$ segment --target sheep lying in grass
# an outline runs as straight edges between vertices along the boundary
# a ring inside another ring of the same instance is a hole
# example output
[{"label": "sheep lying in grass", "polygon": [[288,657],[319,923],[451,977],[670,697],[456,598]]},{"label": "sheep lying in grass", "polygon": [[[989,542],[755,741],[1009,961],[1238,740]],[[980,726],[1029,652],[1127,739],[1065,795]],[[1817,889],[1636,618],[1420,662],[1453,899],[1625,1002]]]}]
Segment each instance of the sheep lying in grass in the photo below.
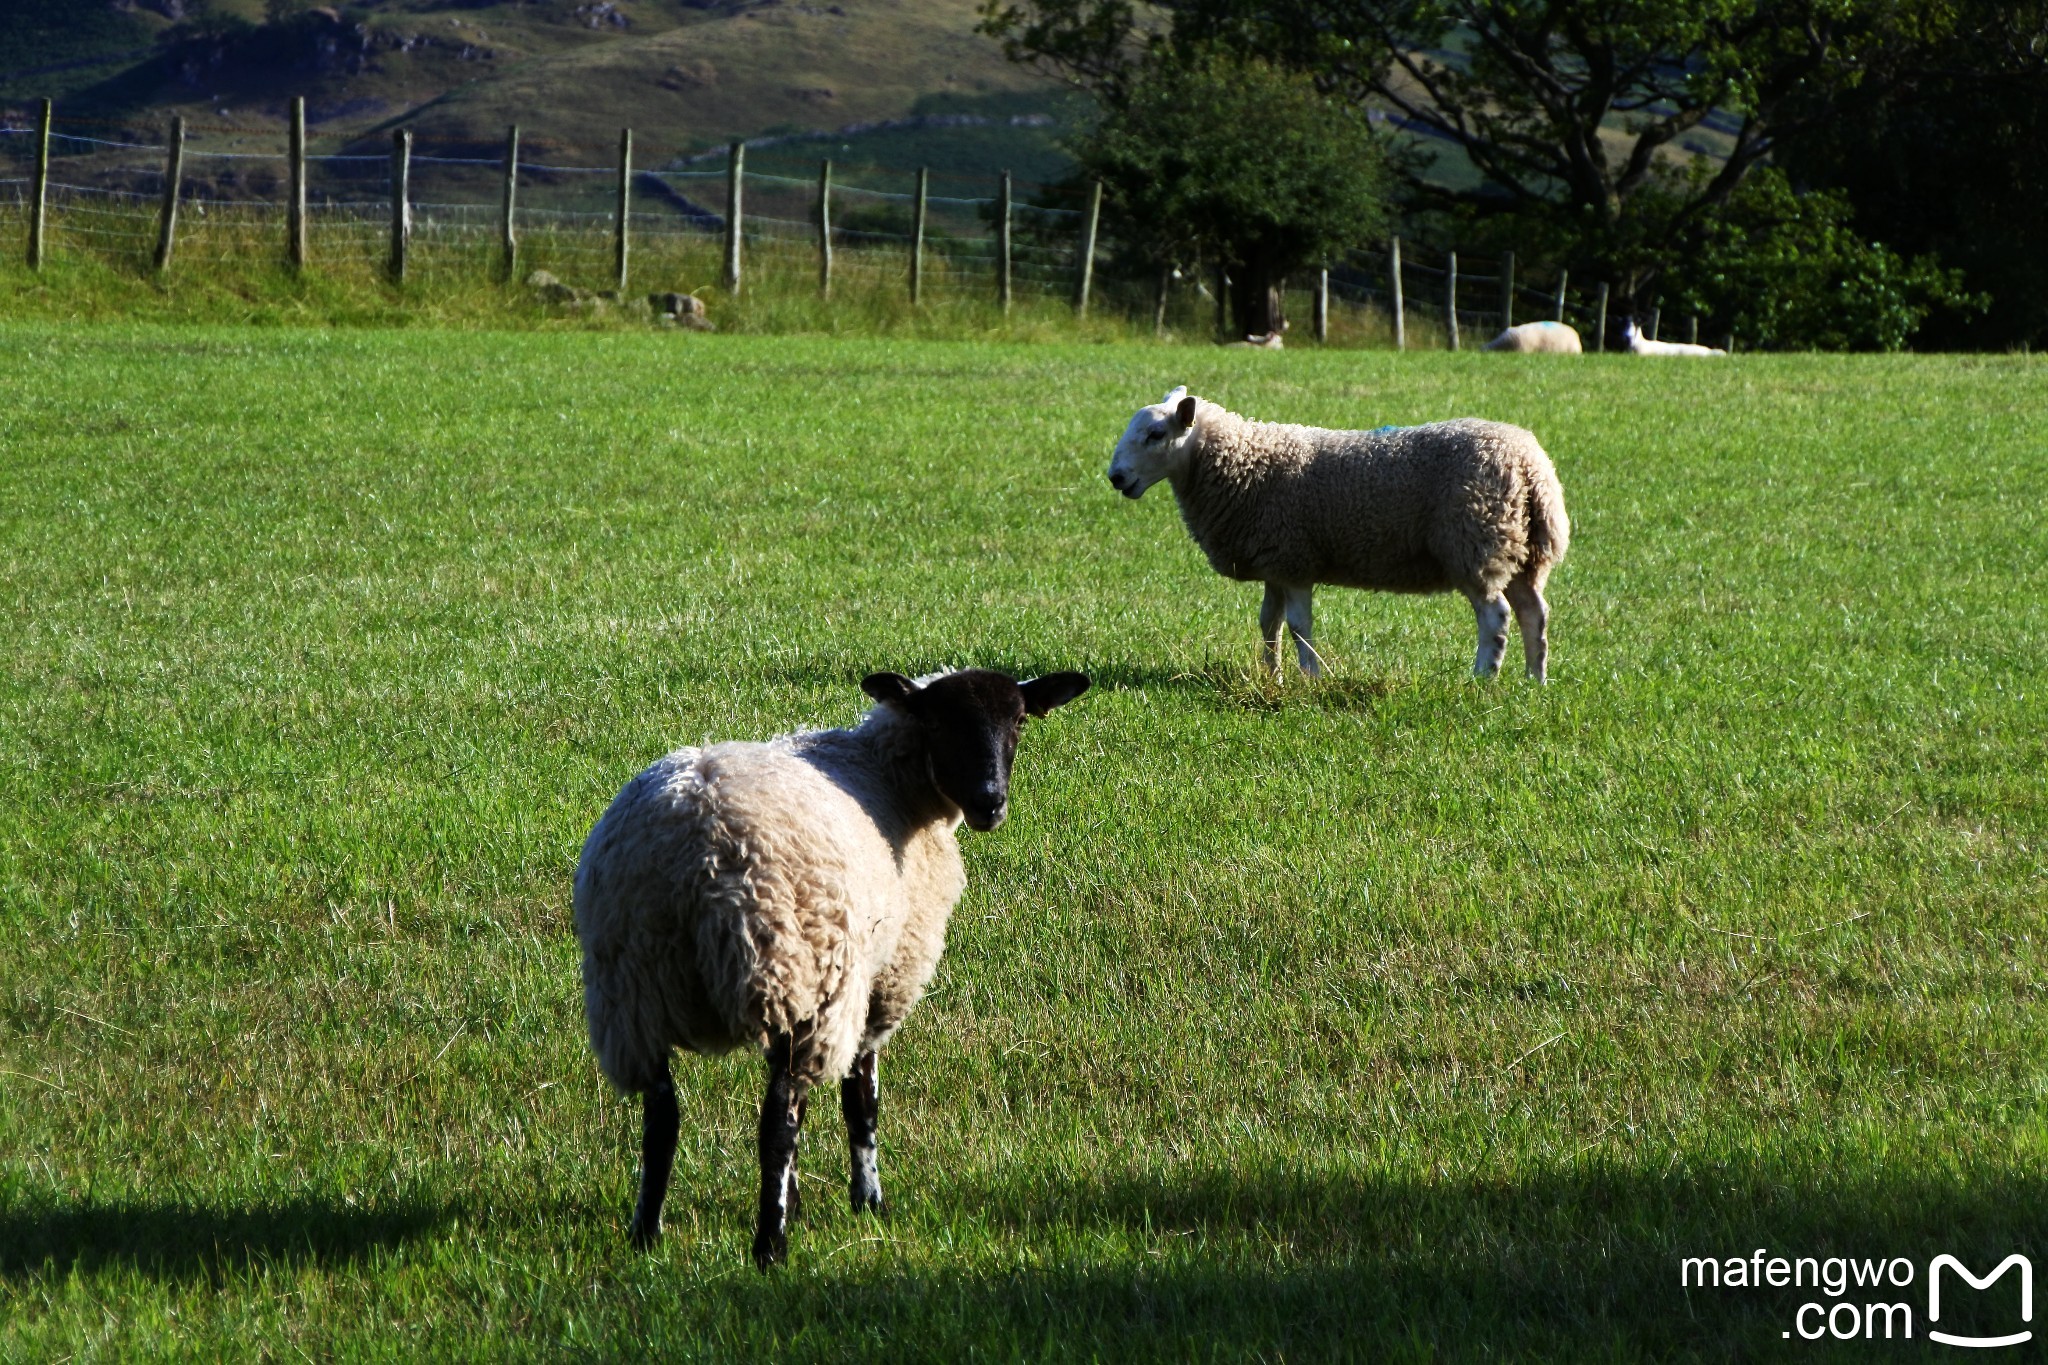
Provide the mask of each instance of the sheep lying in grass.
[{"label": "sheep lying in grass", "polygon": [[1116,447],[1108,477],[1131,500],[1163,478],[1171,483],[1185,523],[1217,573],[1266,585],[1260,620],[1267,666],[1278,669],[1282,619],[1293,634],[1300,668],[1313,676],[1322,670],[1311,644],[1311,600],[1316,584],[1423,593],[1458,589],[1473,605],[1479,634],[1474,673],[1491,677],[1502,663],[1510,606],[1519,622],[1529,676],[1541,682],[1547,671],[1547,577],[1566,552],[1570,532],[1561,486],[1549,459],[1532,434],[1520,427],[1472,419],[1363,432],[1252,422],[1181,388],[1136,413]]},{"label": "sheep lying in grass", "polygon": [[1622,339],[1627,352],[1640,355],[1698,357],[1726,357],[1727,350],[1691,343],[1657,341],[1643,336],[1634,317],[1625,317],[1622,322]]},{"label": "sheep lying in grass", "polygon": [[667,1057],[673,1047],[712,1055],[750,1042],[764,1048],[770,1073],[758,1131],[761,1180],[753,1259],[763,1270],[786,1255],[786,1224],[797,1203],[796,1150],[810,1088],[838,1079],[851,1152],[851,1200],[856,1212],[882,1207],[876,1157],[877,1051],[914,1006],[940,959],[948,917],[965,884],[955,827],[992,830],[1005,818],[1012,761],[1023,722],[1074,699],[1089,686],[1079,673],[1057,673],[1019,684],[1001,673],[965,669],[919,683],[896,673],[876,673],[861,684],[877,704],[857,726],[672,752],[629,782],[590,832],[573,885],[589,1033],[601,1068],[616,1086],[643,1095],[643,1166],[631,1238],[642,1247],[657,1239],[680,1123]]},{"label": "sheep lying in grass", "polygon": [[1566,324],[1554,321],[1536,321],[1507,328],[1484,346],[1483,350],[1532,353],[1583,354],[1583,348],[1578,331]]}]

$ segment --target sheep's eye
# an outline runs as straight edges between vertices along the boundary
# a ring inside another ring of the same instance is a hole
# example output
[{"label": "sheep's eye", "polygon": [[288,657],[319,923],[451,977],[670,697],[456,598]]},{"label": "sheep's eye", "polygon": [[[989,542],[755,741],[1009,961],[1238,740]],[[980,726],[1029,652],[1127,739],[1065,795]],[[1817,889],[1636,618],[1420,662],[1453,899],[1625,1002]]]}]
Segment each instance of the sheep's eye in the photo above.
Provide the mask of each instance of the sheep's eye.
[{"label": "sheep's eye", "polygon": [[1164,426],[1155,426],[1148,431],[1147,440],[1155,441],[1163,439],[1166,434]]}]

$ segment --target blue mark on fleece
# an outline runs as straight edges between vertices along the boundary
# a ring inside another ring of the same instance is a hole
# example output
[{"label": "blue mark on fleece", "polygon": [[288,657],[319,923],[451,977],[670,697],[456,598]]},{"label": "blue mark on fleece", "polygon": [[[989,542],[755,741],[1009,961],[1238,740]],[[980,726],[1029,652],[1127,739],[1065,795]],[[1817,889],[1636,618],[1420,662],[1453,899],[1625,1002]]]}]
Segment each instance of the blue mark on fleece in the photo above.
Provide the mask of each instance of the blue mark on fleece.
[{"label": "blue mark on fleece", "polygon": [[1396,425],[1388,424],[1370,430],[1367,434],[1374,435],[1384,434],[1398,431],[1404,429]]}]

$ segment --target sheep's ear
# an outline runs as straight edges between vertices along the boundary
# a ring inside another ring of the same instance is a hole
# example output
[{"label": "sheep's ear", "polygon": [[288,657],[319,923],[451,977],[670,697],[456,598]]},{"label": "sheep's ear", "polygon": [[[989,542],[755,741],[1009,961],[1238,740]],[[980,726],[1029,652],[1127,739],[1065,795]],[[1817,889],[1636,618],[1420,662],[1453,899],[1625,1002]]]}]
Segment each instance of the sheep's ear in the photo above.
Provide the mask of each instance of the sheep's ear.
[{"label": "sheep's ear", "polygon": [[1191,427],[1195,416],[1197,401],[1194,396],[1183,396],[1179,401],[1174,413],[1174,424],[1177,430],[1184,431]]},{"label": "sheep's ear", "polygon": [[1169,392],[1161,401],[1161,406],[1170,406],[1180,401],[1188,393],[1186,385],[1180,385]]},{"label": "sheep's ear", "polygon": [[1089,688],[1090,680],[1083,674],[1076,672],[1061,672],[1043,676],[1018,684],[1024,696],[1027,713],[1033,716],[1043,716],[1053,709],[1074,700]]},{"label": "sheep's ear", "polygon": [[884,671],[869,675],[862,680],[861,686],[864,693],[878,703],[903,703],[918,692],[917,684],[902,674]]}]

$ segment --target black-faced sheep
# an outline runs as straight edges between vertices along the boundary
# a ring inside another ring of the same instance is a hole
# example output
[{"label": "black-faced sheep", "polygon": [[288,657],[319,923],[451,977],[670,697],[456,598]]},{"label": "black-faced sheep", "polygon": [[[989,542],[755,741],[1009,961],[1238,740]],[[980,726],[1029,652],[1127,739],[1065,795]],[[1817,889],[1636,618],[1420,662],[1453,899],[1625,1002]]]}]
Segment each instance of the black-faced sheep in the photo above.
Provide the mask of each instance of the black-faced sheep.
[{"label": "black-faced sheep", "polygon": [[1311,597],[1317,584],[1418,593],[1459,590],[1474,606],[1478,635],[1474,673],[1491,677],[1502,663],[1510,608],[1519,621],[1529,677],[1542,681],[1547,671],[1547,577],[1566,552],[1570,531],[1561,486],[1550,460],[1531,433],[1513,425],[1470,419],[1359,432],[1253,422],[1179,389],[1136,413],[1119,441],[1107,475],[1114,488],[1134,500],[1160,479],[1170,481],[1187,527],[1217,573],[1266,585],[1260,620],[1267,665],[1278,668],[1282,619],[1295,639],[1299,667],[1310,675],[1322,671],[1311,641]]},{"label": "black-faced sheep", "polygon": [[786,1255],[786,1225],[797,1199],[796,1150],[810,1088],[837,1079],[849,1133],[852,1205],[858,1211],[882,1206],[876,1159],[877,1051],[908,1014],[939,962],[949,915],[965,884],[955,826],[991,830],[1006,817],[1012,759],[1023,723],[1081,695],[1089,681],[1079,673],[1057,673],[1022,683],[987,670],[963,670],[920,683],[893,672],[870,675],[861,687],[877,704],[856,727],[676,750],[627,783],[588,835],[574,881],[574,905],[591,1042],[603,1072],[619,1089],[643,1095],[643,1164],[631,1239],[643,1247],[657,1238],[680,1125],[668,1058],[672,1047],[713,1055],[748,1043],[763,1047],[770,1073],[758,1131],[761,1181],[753,1259],[763,1270]]}]

